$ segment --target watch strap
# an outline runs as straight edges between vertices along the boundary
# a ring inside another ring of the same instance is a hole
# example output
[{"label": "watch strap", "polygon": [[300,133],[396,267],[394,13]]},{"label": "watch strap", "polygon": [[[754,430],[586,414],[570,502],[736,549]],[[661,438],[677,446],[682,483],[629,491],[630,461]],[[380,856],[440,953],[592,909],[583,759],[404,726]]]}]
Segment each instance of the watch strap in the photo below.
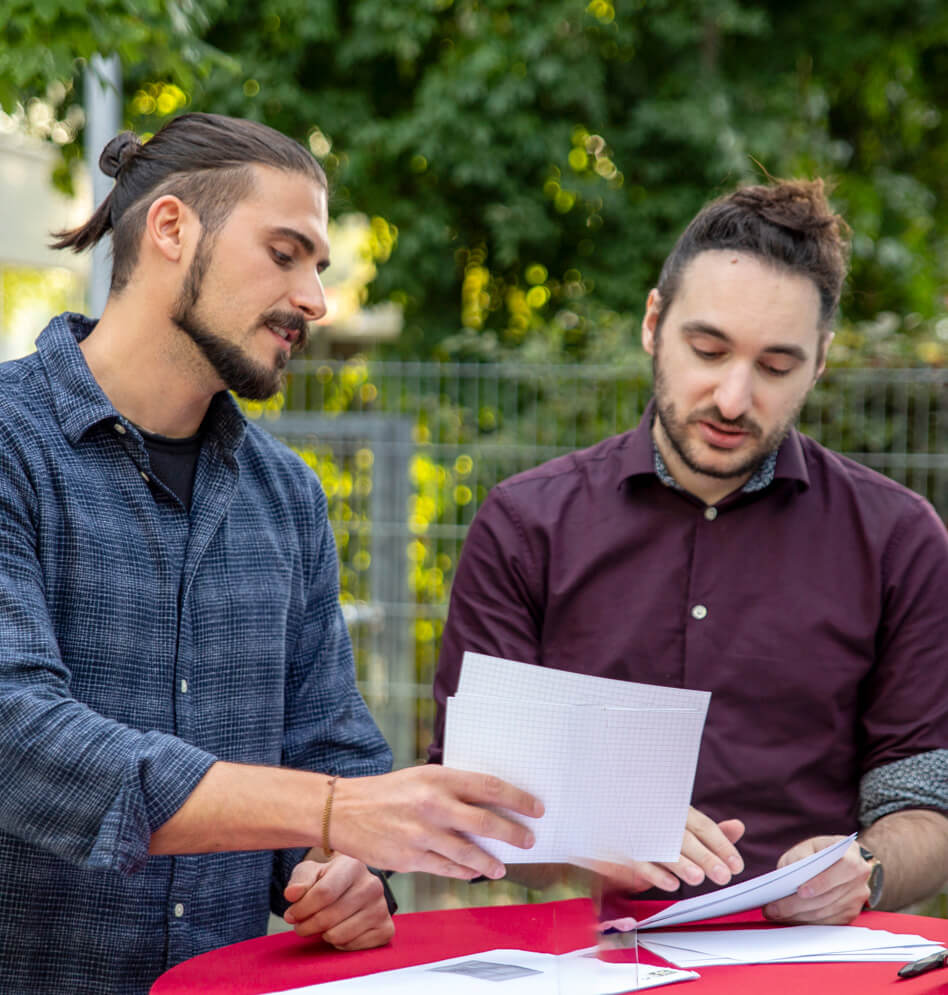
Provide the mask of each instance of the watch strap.
[{"label": "watch strap", "polygon": [[870,864],[870,874],[867,882],[869,889],[869,896],[865,907],[869,909],[875,909],[880,902],[883,889],[884,877],[882,861],[869,849],[859,842],[860,854],[865,861]]}]

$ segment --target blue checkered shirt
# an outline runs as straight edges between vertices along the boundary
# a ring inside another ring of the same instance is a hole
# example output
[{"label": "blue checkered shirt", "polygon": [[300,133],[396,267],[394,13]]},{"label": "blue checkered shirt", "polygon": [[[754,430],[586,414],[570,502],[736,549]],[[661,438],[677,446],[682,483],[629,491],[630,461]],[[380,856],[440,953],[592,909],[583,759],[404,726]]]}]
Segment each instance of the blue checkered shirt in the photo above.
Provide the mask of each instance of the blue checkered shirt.
[{"label": "blue checkered shirt", "polygon": [[337,559],[320,482],[297,456],[244,419],[226,393],[214,398],[196,473],[191,513],[153,476],[141,436],[113,407],[90,374],[77,343],[93,325],[79,315],[57,316],[38,338],[36,354],[0,366],[0,771],[0,993],[143,994],[157,974],[185,958],[265,932],[268,915],[301,851],[148,857],[149,835],[176,811],[215,760],[287,766],[355,776],[388,770],[391,755],[355,686],[352,650],[338,605]]}]

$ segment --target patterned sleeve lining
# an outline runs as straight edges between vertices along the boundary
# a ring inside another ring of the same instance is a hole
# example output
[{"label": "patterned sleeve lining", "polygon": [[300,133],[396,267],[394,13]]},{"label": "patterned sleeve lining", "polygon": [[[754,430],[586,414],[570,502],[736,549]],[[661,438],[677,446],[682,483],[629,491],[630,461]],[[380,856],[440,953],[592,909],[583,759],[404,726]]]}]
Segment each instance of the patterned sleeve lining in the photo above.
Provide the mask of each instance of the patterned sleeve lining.
[{"label": "patterned sleeve lining", "polygon": [[905,809],[917,808],[941,810],[948,814],[948,749],[936,749],[878,767],[865,774],[860,782],[860,823],[865,829],[883,816]]}]

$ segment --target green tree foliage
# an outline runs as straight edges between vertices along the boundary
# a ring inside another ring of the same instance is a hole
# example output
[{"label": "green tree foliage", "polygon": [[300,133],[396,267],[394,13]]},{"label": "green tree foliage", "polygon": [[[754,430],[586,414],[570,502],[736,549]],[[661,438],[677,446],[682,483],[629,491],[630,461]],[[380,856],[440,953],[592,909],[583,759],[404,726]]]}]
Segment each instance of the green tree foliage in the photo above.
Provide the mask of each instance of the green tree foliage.
[{"label": "green tree foliage", "polygon": [[0,0],[0,25],[3,31],[0,46],[0,108],[11,112],[18,102],[44,95],[52,82],[70,84],[92,55],[117,53],[125,66],[142,66],[153,76],[173,78],[190,88],[198,76],[215,65],[223,68],[227,61],[200,40],[200,32],[209,25],[208,10],[196,0],[21,0]]},{"label": "green tree foliage", "polygon": [[[411,356],[595,358],[604,316],[637,314],[675,236],[707,197],[766,174],[824,175],[835,179],[835,201],[854,227],[853,278],[843,305],[847,323],[838,356],[869,354],[880,361],[948,362],[948,324],[944,323],[948,166],[948,8],[939,0],[856,0],[846,5],[750,0],[412,0],[207,0],[203,6],[175,6],[161,0],[99,0],[81,31],[72,0],[10,1],[16,12],[15,49],[0,66],[0,84],[25,86],[66,71],[69,49],[79,56],[112,40],[125,57],[131,126],[153,131],[170,105],[153,99],[162,82],[180,85],[190,107],[256,117],[308,143],[324,159],[334,183],[336,213],[357,210],[383,217],[399,231],[394,250],[370,289],[374,300],[392,299],[404,306],[407,329],[393,350]],[[33,46],[32,60],[11,77],[13,55]],[[43,63],[39,47],[58,39],[58,55]]]},{"label": "green tree foliage", "polygon": [[[708,196],[767,173],[829,176],[836,181],[835,200],[855,229],[853,275],[845,306],[851,351],[873,350],[876,314],[892,311],[910,359],[943,357],[931,321],[943,314],[948,202],[948,125],[940,109],[948,96],[948,7],[935,1],[864,0],[844,6],[734,0],[641,0],[624,4],[567,0],[322,0],[312,3],[231,5],[217,17],[204,38],[239,60],[245,73],[240,85],[213,73],[195,102],[261,117],[306,140],[318,126],[316,147],[325,151],[337,190],[337,210],[351,207],[386,217],[399,231],[397,247],[371,289],[375,298],[394,298],[406,307],[406,333],[396,348],[408,355],[496,356],[516,351],[587,358],[606,312],[637,313],[677,232]],[[911,347],[924,340],[930,348],[919,357]]]},{"label": "green tree foliage", "polygon": [[[241,114],[250,102],[265,119],[299,130],[300,106],[287,82],[292,79],[304,96],[303,121],[316,123],[333,146],[329,157],[341,202],[384,216],[399,228],[398,246],[373,287],[376,296],[393,297],[406,307],[407,328],[399,349],[427,355],[448,337],[456,348],[490,355],[495,345],[515,349],[562,311],[558,340],[581,355],[588,327],[580,304],[588,299],[617,311],[637,308],[679,222],[717,186],[749,174],[754,166],[722,142],[705,108],[713,96],[693,84],[704,75],[701,3],[650,4],[620,17],[609,2],[460,0],[370,0],[338,5],[327,0],[297,15],[231,7],[206,37],[253,69],[250,90],[207,84],[206,97]],[[731,33],[742,38],[760,30],[760,19],[727,3],[722,8]],[[270,66],[250,57],[249,48],[270,27],[281,58]]]},{"label": "green tree foliage", "polygon": [[731,78],[751,100],[754,87],[768,90],[765,108],[782,150],[777,162],[784,172],[824,173],[837,179],[835,202],[854,228],[852,274],[843,312],[856,326],[843,329],[843,355],[848,341],[851,354],[887,361],[893,354],[937,364],[948,362],[948,336],[945,323],[948,210],[948,123],[942,111],[948,91],[948,7],[936,0],[861,0],[843,7],[809,2],[791,5],[769,4],[771,45],[730,53],[725,61],[735,69]]}]

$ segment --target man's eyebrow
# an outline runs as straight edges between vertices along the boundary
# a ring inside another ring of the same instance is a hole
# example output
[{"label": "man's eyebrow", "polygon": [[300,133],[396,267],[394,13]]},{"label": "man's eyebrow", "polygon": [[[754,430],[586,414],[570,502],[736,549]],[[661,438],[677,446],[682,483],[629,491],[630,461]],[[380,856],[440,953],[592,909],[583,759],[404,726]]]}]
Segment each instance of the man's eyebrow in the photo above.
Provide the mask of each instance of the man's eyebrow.
[{"label": "man's eyebrow", "polygon": [[687,334],[704,334],[718,339],[728,344],[732,344],[729,336],[715,326],[700,320],[692,320],[684,323],[681,329]]},{"label": "man's eyebrow", "polygon": [[312,239],[299,230],[289,227],[283,226],[279,226],[272,229],[272,235],[285,237],[295,241],[310,255],[315,254],[316,250],[316,246]]},{"label": "man's eyebrow", "polygon": [[803,362],[807,361],[809,357],[807,351],[801,347],[794,345],[777,345],[767,347],[763,351],[767,353],[785,355]]},{"label": "man's eyebrow", "polygon": [[[732,344],[732,339],[724,332],[715,326],[700,320],[693,320],[684,323],[682,329],[685,334],[701,334],[717,339],[726,344]],[[809,357],[806,350],[796,344],[774,344],[764,348],[762,352],[767,353],[785,355],[803,362],[807,361]]]}]

